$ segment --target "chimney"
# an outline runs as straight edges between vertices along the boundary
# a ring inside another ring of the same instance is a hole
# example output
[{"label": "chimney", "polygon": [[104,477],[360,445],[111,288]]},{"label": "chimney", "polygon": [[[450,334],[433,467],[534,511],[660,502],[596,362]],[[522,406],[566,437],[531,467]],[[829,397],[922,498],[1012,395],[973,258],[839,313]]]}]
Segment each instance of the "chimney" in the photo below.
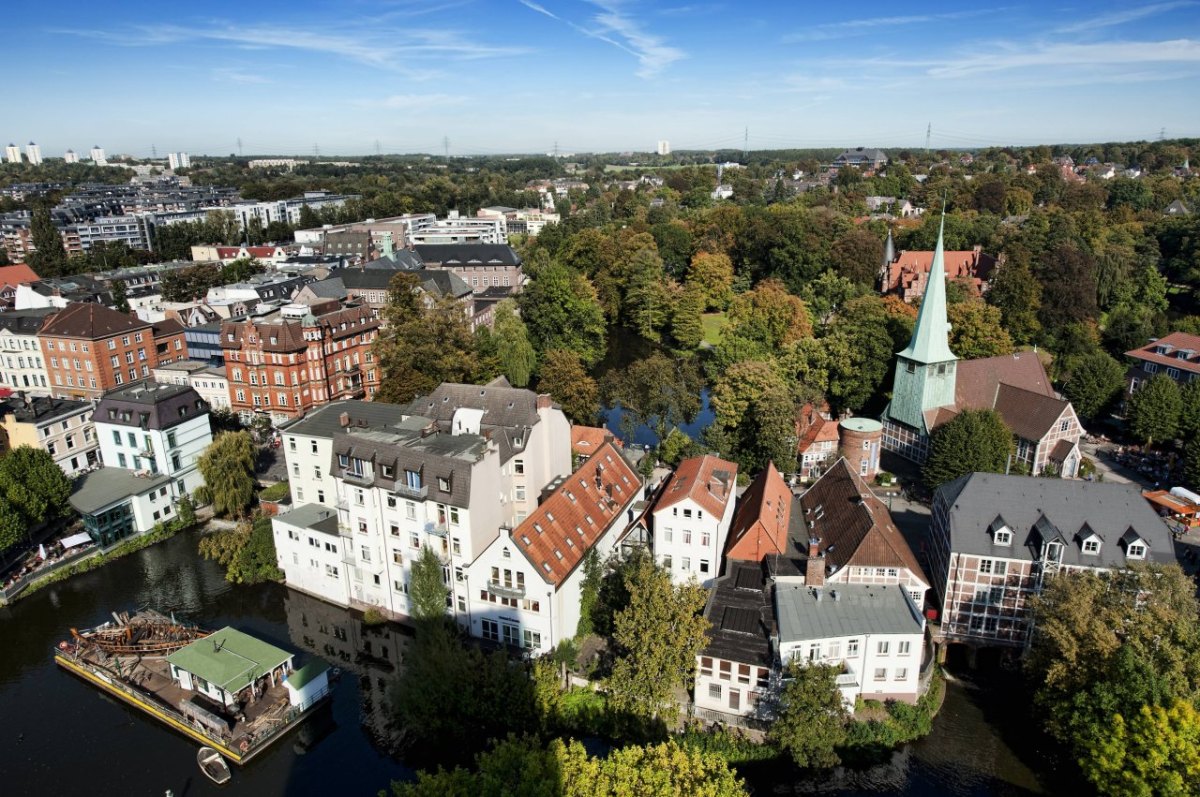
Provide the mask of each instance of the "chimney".
[{"label": "chimney", "polygon": [[543,393],[536,396],[536,409],[539,411],[552,408],[553,401],[549,393]]},{"label": "chimney", "polygon": [[342,412],[339,416],[339,425],[343,428],[348,428],[351,424],[351,420],[350,416],[348,412]]},{"label": "chimney", "polygon": [[808,558],[806,562],[805,577],[805,584],[810,587],[820,587],[824,585],[825,571],[825,557],[819,550],[820,539],[812,536],[809,540]]}]

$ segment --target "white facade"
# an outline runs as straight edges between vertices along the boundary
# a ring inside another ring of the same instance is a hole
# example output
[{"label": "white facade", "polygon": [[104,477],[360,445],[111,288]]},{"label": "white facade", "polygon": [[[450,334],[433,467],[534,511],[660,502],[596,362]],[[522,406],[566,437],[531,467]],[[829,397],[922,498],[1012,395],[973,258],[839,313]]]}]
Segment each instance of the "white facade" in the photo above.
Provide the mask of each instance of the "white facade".
[{"label": "white facade", "polygon": [[0,362],[4,366],[0,371],[0,385],[15,391],[24,391],[32,395],[51,395],[51,390],[48,380],[48,375],[36,334],[22,334],[6,328],[0,330]]},{"label": "white facade", "polygon": [[39,146],[33,142],[30,142],[26,147],[26,154],[30,164],[34,166],[41,165],[43,161]]},{"label": "white facade", "polygon": [[64,155],[64,162],[67,164],[75,164],[79,163],[79,155],[72,150],[68,149]]},{"label": "white facade", "polygon": [[473,243],[508,244],[506,221],[505,217],[489,218],[480,218],[460,217],[457,211],[451,211],[446,219],[429,221],[413,226],[408,235],[408,242],[412,244],[440,244]]},{"label": "white facade", "polygon": [[104,149],[98,146],[94,146],[90,151],[90,157],[94,164],[98,166],[103,166],[107,165],[107,161]]},{"label": "white facade", "polygon": [[139,428],[136,411],[124,417],[119,409],[107,409],[107,396],[98,407],[94,420],[104,466],[126,469],[136,473],[161,474],[174,479],[176,488],[171,495],[189,494],[205,482],[198,469],[198,459],[213,439],[208,411],[196,413],[176,424],[163,428]]},{"label": "white facade", "polygon": [[92,403],[69,400],[56,400],[40,396],[22,407],[18,399],[11,399],[2,421],[9,447],[28,446],[47,451],[67,476],[72,477],[97,464],[99,459],[96,432],[92,420]]},{"label": "white facade", "polygon": [[696,708],[741,716],[752,716],[757,712],[759,701],[770,687],[772,668],[726,658],[702,655],[698,657],[693,696]]},{"label": "white facade", "polygon": [[20,147],[10,143],[5,149],[5,153],[7,162],[10,163],[20,164],[22,161],[22,156]]},{"label": "white facade", "polygon": [[171,170],[185,169],[190,167],[190,158],[187,153],[183,152],[173,153],[168,153],[168,165]]},{"label": "white facade", "polygon": [[[711,587],[721,568],[722,557],[735,508],[736,465],[708,456],[684,461],[672,476],[657,501],[652,514],[652,549],[657,562],[670,572],[674,583],[684,583],[693,578],[705,587]],[[674,489],[677,484],[682,484],[683,495],[677,495]],[[714,505],[720,507],[720,515],[713,514]],[[724,474],[724,478],[716,478],[717,470]]]},{"label": "white facade", "polygon": [[671,150],[670,144],[668,140],[659,140],[657,143],[657,154],[661,156],[665,156],[670,154]]}]

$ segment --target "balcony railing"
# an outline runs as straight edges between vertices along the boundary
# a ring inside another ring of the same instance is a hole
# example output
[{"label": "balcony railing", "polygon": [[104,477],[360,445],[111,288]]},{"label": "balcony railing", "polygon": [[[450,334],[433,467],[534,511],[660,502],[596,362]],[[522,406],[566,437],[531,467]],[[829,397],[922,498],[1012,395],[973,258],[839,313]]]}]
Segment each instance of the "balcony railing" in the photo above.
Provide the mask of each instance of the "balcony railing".
[{"label": "balcony railing", "polygon": [[836,684],[838,687],[853,686],[858,686],[858,675],[852,672],[849,672],[836,676]]},{"label": "balcony railing", "polygon": [[448,532],[447,526],[443,523],[426,522],[424,529],[426,533],[443,538],[447,536]]},{"label": "balcony railing", "polygon": [[427,486],[423,485],[418,487],[414,487],[406,484],[398,482],[395,486],[394,491],[397,495],[417,499],[424,500],[427,495]]},{"label": "balcony railing", "polygon": [[500,597],[515,599],[523,599],[526,593],[524,587],[516,587],[508,586],[495,582],[489,581],[488,586],[488,591]]}]

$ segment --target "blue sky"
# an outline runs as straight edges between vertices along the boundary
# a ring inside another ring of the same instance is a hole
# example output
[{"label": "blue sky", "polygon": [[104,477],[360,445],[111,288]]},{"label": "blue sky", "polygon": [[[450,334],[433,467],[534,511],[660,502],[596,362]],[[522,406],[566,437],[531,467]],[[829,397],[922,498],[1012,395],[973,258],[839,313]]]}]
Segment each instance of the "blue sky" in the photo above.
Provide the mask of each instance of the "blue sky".
[{"label": "blue sky", "polygon": [[212,2],[177,6],[133,0],[98,5],[67,0],[52,7],[20,2],[7,10],[0,66],[8,76],[0,139],[38,142],[47,156],[100,144],[110,153],[235,153],[239,137],[245,153],[340,154],[441,151],[447,138],[451,154],[521,152],[644,150],[667,138],[674,149],[741,147],[747,130],[751,149],[796,146],[923,146],[928,124],[933,147],[1123,140],[1200,135],[1200,0],[1056,4],[749,2],[745,0],[383,0]]}]

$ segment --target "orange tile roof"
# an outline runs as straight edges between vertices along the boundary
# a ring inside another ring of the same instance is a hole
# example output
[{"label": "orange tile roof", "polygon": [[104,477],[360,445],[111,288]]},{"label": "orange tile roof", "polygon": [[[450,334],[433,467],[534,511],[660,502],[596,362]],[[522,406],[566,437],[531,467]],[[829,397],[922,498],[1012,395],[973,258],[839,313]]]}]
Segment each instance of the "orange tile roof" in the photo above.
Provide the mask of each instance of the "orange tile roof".
[{"label": "orange tile roof", "polygon": [[708,454],[684,460],[676,469],[660,496],[654,510],[658,512],[686,498],[690,498],[704,510],[718,518],[722,517],[729,502],[733,500],[734,490],[736,486],[737,465]]},{"label": "orange tile roof", "polygon": [[598,450],[606,440],[610,440],[619,448],[623,448],[623,443],[605,428],[577,425],[573,425],[571,429],[571,437],[572,453],[579,455],[590,456]]},{"label": "orange tile roof", "polygon": [[[900,252],[895,260],[887,266],[886,283],[883,287],[884,293],[898,293],[907,301],[913,301],[923,295],[932,265],[934,251],[911,251],[905,250]],[[997,258],[984,254],[978,248],[971,251],[944,251],[944,264],[947,281],[969,279],[977,291],[981,291],[984,282],[988,280],[997,263]]]},{"label": "orange tile roof", "polygon": [[585,555],[614,523],[622,522],[624,511],[639,494],[641,483],[637,473],[611,443],[605,443],[538,506],[536,510],[512,532],[513,543],[531,562],[540,576],[557,589],[580,563]]},{"label": "orange tile roof", "polygon": [[[1200,336],[1179,332],[1174,332],[1142,346],[1126,352],[1126,355],[1141,360],[1151,362],[1167,367],[1171,367],[1190,372],[1200,372]],[[1162,346],[1169,353],[1159,354],[1157,350]],[[1181,358],[1180,353],[1187,355]]]},{"label": "orange tile roof", "polygon": [[25,283],[37,282],[41,278],[35,273],[31,267],[25,264],[17,264],[8,266],[0,267],[0,285],[16,286]]},{"label": "orange tile roof", "polygon": [[786,553],[792,496],[787,484],[771,461],[768,468],[758,474],[742,496],[731,526],[726,553],[726,559],[761,561],[766,555]]}]

